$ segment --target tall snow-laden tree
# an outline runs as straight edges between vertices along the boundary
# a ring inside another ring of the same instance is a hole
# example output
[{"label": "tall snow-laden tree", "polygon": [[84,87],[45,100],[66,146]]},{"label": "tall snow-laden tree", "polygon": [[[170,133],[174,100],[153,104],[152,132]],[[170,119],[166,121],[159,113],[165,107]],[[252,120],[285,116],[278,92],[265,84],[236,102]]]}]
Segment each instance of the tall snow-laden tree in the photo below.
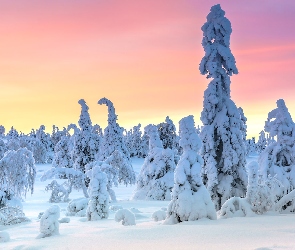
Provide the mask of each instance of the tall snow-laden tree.
[{"label": "tall snow-laden tree", "polygon": [[265,131],[269,133],[270,137],[276,137],[277,141],[270,144],[266,148],[261,154],[259,158],[260,171],[264,179],[267,179],[268,175],[275,176],[282,185],[282,188],[276,188],[276,194],[277,198],[279,198],[293,190],[295,186],[295,125],[287,108],[285,104],[284,100],[280,99],[277,102],[277,108],[269,112],[267,120],[265,123]]},{"label": "tall snow-laden tree", "polygon": [[108,124],[104,131],[104,133],[101,144],[100,149],[100,160],[104,160],[108,158],[115,150],[121,151],[129,161],[130,157],[130,154],[124,142],[123,135],[123,128],[118,125],[117,120],[117,115],[116,115],[114,106],[112,102],[106,98],[101,98],[97,103],[101,105],[105,104],[108,108]]},{"label": "tall snow-laden tree", "polygon": [[203,183],[201,175],[201,170],[203,163],[203,158],[197,153],[201,146],[201,142],[195,128],[193,116],[189,116],[180,120],[179,124],[180,128],[180,144],[183,149],[183,152],[177,165],[174,176],[174,186],[172,190],[172,199],[168,207],[167,216],[165,223],[170,224],[178,223],[184,221],[194,221],[203,218],[216,219],[216,213],[215,208],[208,191]]},{"label": "tall snow-laden tree", "polygon": [[225,17],[225,13],[218,4],[211,7],[211,10],[207,17],[207,22],[202,26],[203,36],[202,45],[205,51],[205,55],[202,60],[199,67],[201,74],[207,75],[207,78],[213,78],[204,93],[203,110],[201,114],[201,119],[203,126],[200,136],[203,143],[201,154],[204,160],[203,179],[210,193],[217,210],[219,210],[224,202],[231,197],[236,196],[245,196],[247,184],[247,176],[245,168],[246,161],[245,156],[246,152],[244,144],[242,131],[243,125],[239,112],[235,104],[230,98],[230,75],[238,73],[234,56],[232,54],[230,48],[230,37],[232,30],[230,21]]},{"label": "tall snow-laden tree", "polygon": [[78,122],[78,123],[80,127],[80,132],[75,136],[75,140],[73,154],[74,168],[82,172],[83,173],[85,173],[85,165],[95,160],[98,153],[98,150],[99,146],[97,142],[93,137],[92,130],[92,123],[88,112],[89,108],[86,104],[86,102],[82,99],[78,102],[81,106],[81,111],[80,118]]},{"label": "tall snow-laden tree", "polygon": [[170,200],[171,196],[170,195],[173,185],[173,176],[175,167],[174,158],[174,153],[170,148],[164,149],[158,133],[157,127],[151,124],[145,127],[145,131],[149,137],[149,149],[148,156],[146,157],[137,180],[137,187],[133,196],[133,199],[141,200],[145,199],[150,200]]}]

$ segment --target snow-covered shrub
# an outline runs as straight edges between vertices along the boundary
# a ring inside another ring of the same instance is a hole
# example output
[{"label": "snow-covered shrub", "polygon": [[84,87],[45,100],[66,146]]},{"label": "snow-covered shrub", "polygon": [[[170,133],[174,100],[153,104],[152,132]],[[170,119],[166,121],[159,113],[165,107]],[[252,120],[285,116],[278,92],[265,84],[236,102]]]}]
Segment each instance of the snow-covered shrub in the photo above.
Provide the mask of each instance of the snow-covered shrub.
[{"label": "snow-covered shrub", "polygon": [[156,211],[152,214],[152,218],[154,221],[158,221],[165,220],[166,216],[166,212],[162,210],[158,210]]},{"label": "snow-covered shrub", "polygon": [[207,17],[207,22],[202,26],[203,36],[202,44],[205,54],[200,64],[199,68],[202,75],[207,75],[207,78],[213,78],[204,93],[203,110],[201,114],[201,119],[203,125],[200,137],[203,143],[201,153],[204,160],[203,176],[203,180],[210,193],[212,199],[217,210],[221,209],[222,204],[231,197],[235,196],[242,197],[246,195],[247,180],[247,176],[245,168],[246,162],[246,151],[243,139],[244,134],[243,130],[244,126],[241,116],[235,104],[230,98],[230,75],[239,73],[235,64],[235,59],[230,49],[230,37],[232,30],[230,21],[225,17],[225,13],[221,8],[219,4],[211,6],[211,10]]},{"label": "snow-covered shrub", "polygon": [[114,106],[112,102],[106,98],[101,98],[97,103],[101,105],[105,104],[108,108],[108,124],[104,131],[104,133],[100,146],[99,156],[100,155],[99,159],[103,161],[113,154],[114,151],[117,150],[123,153],[125,158],[129,161],[130,155],[130,154],[124,142],[123,135],[123,128],[118,125],[117,120],[117,115],[116,115]]},{"label": "snow-covered shrub", "polygon": [[109,195],[107,191],[107,178],[106,174],[102,172],[98,166],[95,166],[94,168],[88,171],[87,170],[87,175],[90,179],[89,188],[88,186],[88,191],[90,198],[87,209],[86,213],[88,221],[92,221],[101,219],[108,218],[109,212]]},{"label": "snow-covered shrub", "polygon": [[45,191],[52,191],[49,200],[50,204],[51,203],[68,202],[69,200],[69,190],[65,189],[63,185],[64,184],[58,184],[56,180],[52,180],[52,182],[45,187]]},{"label": "snow-covered shrub", "polygon": [[78,198],[70,201],[67,207],[67,210],[66,215],[68,216],[85,217],[86,215],[86,211],[89,200],[88,198]]},{"label": "snow-covered shrub", "polygon": [[222,218],[241,217],[250,217],[255,216],[255,214],[252,210],[252,208],[250,204],[246,199],[247,198],[233,197],[229,199],[222,205],[222,206],[220,210],[218,211],[218,215]]},{"label": "snow-covered shrub", "polygon": [[0,225],[10,225],[17,224],[22,222],[29,221],[29,220],[25,215],[22,210],[22,207],[12,206],[5,206],[0,209]]},{"label": "snow-covered shrub", "polygon": [[275,183],[271,183],[276,180],[274,179],[269,177],[266,182],[262,180],[261,175],[259,175],[259,170],[258,172],[259,167],[257,161],[253,161],[247,164],[248,178],[248,184],[247,188],[246,199],[249,203],[251,205],[252,211],[258,214],[262,214],[268,211],[273,209],[274,203],[273,190],[272,190]]},{"label": "snow-covered shrub", "polygon": [[282,185],[280,188],[278,184],[274,191],[277,196],[275,200],[279,200],[279,199],[293,190],[295,186],[295,125],[287,108],[283,99],[277,100],[277,108],[269,112],[267,120],[265,123],[265,131],[269,133],[270,137],[277,136],[277,141],[270,144],[266,148],[260,155],[259,160],[260,171],[265,181],[269,176],[275,176]]},{"label": "snow-covered shrub", "polygon": [[193,116],[189,116],[180,120],[179,124],[180,134],[180,144],[183,149],[183,153],[176,167],[174,177],[174,186],[172,190],[172,199],[168,206],[167,215],[165,222],[167,224],[173,224],[185,221],[191,221],[203,218],[216,219],[216,213],[213,202],[211,200],[210,195],[202,181],[201,174],[201,169],[203,161],[198,152],[201,146],[201,142],[195,128]]},{"label": "snow-covered shrub", "polygon": [[285,213],[290,212],[294,213],[295,211],[295,190],[294,190],[289,193],[283,196],[280,200],[276,202],[275,206],[275,210],[279,212],[283,212]]},{"label": "snow-covered shrub", "polygon": [[172,120],[167,116],[164,122],[157,125],[160,139],[162,142],[164,149],[168,148],[173,149],[176,147],[176,128]]},{"label": "snow-covered shrub", "polygon": [[87,192],[87,188],[85,184],[85,174],[78,170],[76,170],[72,168],[64,168],[66,167],[61,168],[57,167],[53,167],[47,171],[42,175],[40,179],[41,181],[45,181],[54,177],[54,178],[59,179],[66,179],[67,181],[66,185],[68,186],[67,193],[70,194],[73,188],[77,190],[81,190],[81,188],[83,192],[85,197],[88,198],[89,196]]},{"label": "snow-covered shrub", "polygon": [[6,138],[9,140],[13,139],[17,139],[19,136],[19,134],[17,130],[12,126],[9,132],[7,133]]},{"label": "snow-covered shrub", "polygon": [[151,124],[145,127],[145,131],[149,137],[149,151],[148,155],[145,159],[139,175],[137,181],[137,187],[133,195],[133,199],[138,200],[144,199],[157,200],[170,200],[171,198],[170,194],[173,186],[173,176],[175,167],[174,158],[174,153],[170,148],[164,149],[158,133],[157,127]]},{"label": "snow-covered shrub", "polygon": [[45,211],[40,220],[40,234],[36,237],[38,238],[42,238],[60,234],[59,233],[59,224],[58,220],[60,216],[60,207],[57,205],[53,205]]},{"label": "snow-covered shrub", "polygon": [[10,240],[10,236],[8,232],[2,231],[0,231],[0,243],[3,242],[8,242]]},{"label": "snow-covered shrub", "polygon": [[136,225],[135,220],[135,216],[130,210],[126,209],[121,209],[117,211],[115,215],[115,221],[118,222],[122,221],[122,225],[127,226],[129,226]]},{"label": "snow-covered shrub", "polygon": [[34,163],[34,159],[31,151],[30,151],[25,148],[21,148],[16,151],[8,151],[0,161],[0,190],[4,191],[8,191],[9,193],[13,193],[17,198],[25,197],[27,192],[31,190],[31,195],[34,190],[34,185],[35,181],[36,171]]}]

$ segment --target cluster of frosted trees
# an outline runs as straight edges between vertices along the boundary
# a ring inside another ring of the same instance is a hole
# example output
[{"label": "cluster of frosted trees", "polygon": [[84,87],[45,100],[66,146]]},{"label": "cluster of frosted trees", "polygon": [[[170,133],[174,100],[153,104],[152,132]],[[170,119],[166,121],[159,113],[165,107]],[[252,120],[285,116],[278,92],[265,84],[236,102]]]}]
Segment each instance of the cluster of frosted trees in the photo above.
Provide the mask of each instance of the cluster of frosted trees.
[{"label": "cluster of frosted trees", "polygon": [[[242,215],[262,214],[268,211],[295,211],[295,125],[283,100],[277,100],[277,107],[268,114],[264,129],[260,134],[258,141],[246,139],[247,133],[247,119],[242,108],[238,108],[232,100],[230,94],[230,77],[234,74],[238,74],[235,59],[230,49],[231,24],[219,4],[211,8],[206,23],[202,26],[203,36],[202,44],[205,54],[199,66],[200,73],[211,80],[204,93],[203,108],[201,115],[202,128],[196,128],[193,116],[184,117],[179,123],[179,135],[176,134],[176,127],[168,116],[165,121],[157,125],[150,124],[145,127],[142,134],[140,123],[128,132],[117,124],[117,117],[113,103],[105,98],[99,99],[98,104],[108,106],[108,124],[104,131],[97,125],[92,125],[87,104],[82,98],[78,103],[82,106],[78,126],[71,124],[61,131],[55,126],[51,135],[45,133],[45,127],[41,126],[37,131],[32,131],[29,135],[19,134],[13,127],[5,136],[5,129],[0,126],[0,188],[0,207],[13,195],[24,197],[28,189],[33,192],[35,173],[34,163],[52,162],[52,168],[42,176],[42,181],[53,178],[66,180],[66,188],[54,180],[45,188],[52,191],[50,202],[68,202],[72,188],[82,189],[86,198],[81,204],[89,221],[108,217],[108,205],[110,201],[116,202],[116,196],[112,187],[119,184],[130,185],[137,183],[132,199],[165,200],[170,201],[165,218],[165,224],[176,223],[203,218],[216,219],[216,210],[223,217]],[[146,158],[136,180],[130,157]],[[259,161],[246,164],[246,155],[255,152],[259,154]],[[127,213],[122,210],[118,217],[118,221],[128,218]],[[24,179],[15,179],[15,171],[23,173]],[[11,161],[17,167],[12,169]],[[69,206],[75,207],[74,200]],[[68,132],[73,128],[73,136]]]}]

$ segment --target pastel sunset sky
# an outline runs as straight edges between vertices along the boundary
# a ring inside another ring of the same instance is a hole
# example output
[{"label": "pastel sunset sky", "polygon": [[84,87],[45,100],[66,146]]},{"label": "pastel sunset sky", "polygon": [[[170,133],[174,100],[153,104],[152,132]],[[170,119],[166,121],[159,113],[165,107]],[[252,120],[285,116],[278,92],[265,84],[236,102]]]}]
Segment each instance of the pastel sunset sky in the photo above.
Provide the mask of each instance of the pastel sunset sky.
[{"label": "pastel sunset sky", "polygon": [[196,125],[202,125],[199,119],[203,103],[203,94],[209,81],[199,73],[198,67],[204,52],[201,45],[202,35],[201,27],[204,23],[212,5],[220,3],[232,25],[231,49],[237,63],[239,74],[231,78],[231,97],[238,107],[242,107],[248,120],[248,137],[256,136],[262,130],[269,111],[275,108],[277,99],[284,99],[291,115],[295,118],[295,0],[219,0],[96,0],[0,0],[0,124],[4,125],[7,133],[12,125],[19,131],[27,133],[44,123],[47,132],[51,132],[53,123],[61,128],[71,123],[77,123],[80,113],[79,99],[83,98],[87,102],[93,124],[100,124],[104,129],[107,118],[107,108],[96,103],[100,98],[107,97],[114,103],[118,117],[118,123],[125,128],[129,128],[140,123],[144,126],[150,123],[156,124],[164,121],[167,115],[177,124],[181,118],[191,114],[195,116]]}]

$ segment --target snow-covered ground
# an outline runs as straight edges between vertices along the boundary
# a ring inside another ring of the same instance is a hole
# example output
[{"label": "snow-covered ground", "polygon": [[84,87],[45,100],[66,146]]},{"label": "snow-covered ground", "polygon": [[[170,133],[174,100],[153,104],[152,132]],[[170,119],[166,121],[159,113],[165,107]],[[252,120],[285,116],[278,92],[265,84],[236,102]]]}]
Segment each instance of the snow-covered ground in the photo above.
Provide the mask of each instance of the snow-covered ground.
[{"label": "snow-covered ground", "polygon": [[[45,191],[45,187],[50,181],[40,183],[39,179],[43,172],[50,168],[50,165],[37,165],[37,174],[34,195],[28,195],[23,205],[25,214],[32,221],[10,226],[0,226],[0,231],[8,232],[10,236],[10,242],[0,243],[0,249],[99,249],[221,249],[258,249],[262,250],[273,249],[295,249],[295,214],[270,214],[252,217],[239,217],[228,219],[219,219],[214,221],[207,219],[203,219],[192,222],[186,222],[175,225],[163,225],[163,221],[156,222],[151,218],[152,213],[168,205],[168,201],[133,201],[129,200],[136,186],[129,187],[121,186],[114,188],[119,202],[111,205],[119,205],[124,208],[131,209],[135,212],[136,226],[124,226],[114,220],[115,212],[111,211],[108,219],[96,221],[87,221],[85,217],[70,217],[70,223],[60,223],[60,235],[40,239],[36,239],[39,233],[39,223],[38,214],[53,205],[48,202],[50,193]],[[138,174],[144,159],[133,158],[134,171]],[[61,218],[65,217],[67,203],[59,203],[61,210]],[[71,199],[83,197],[83,192],[74,192],[70,195]]]}]

